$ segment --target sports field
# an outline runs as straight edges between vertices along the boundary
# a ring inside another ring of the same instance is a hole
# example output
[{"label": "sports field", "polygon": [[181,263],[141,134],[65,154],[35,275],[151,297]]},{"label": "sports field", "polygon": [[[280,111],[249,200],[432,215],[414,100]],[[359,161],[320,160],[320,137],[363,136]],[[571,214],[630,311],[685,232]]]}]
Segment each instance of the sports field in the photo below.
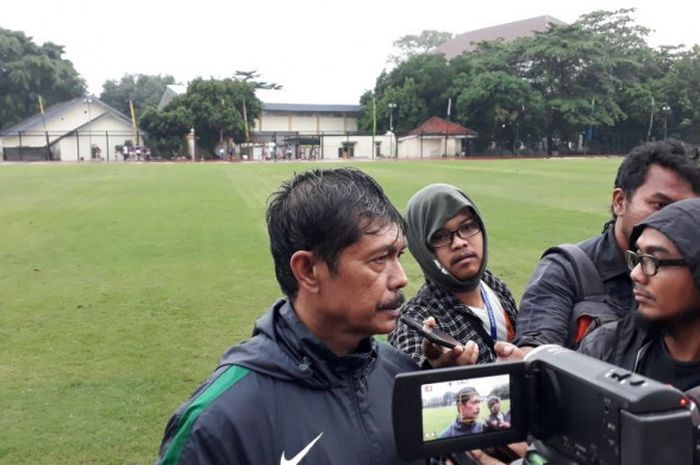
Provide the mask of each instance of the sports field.
[{"label": "sports field", "polygon": [[[265,200],[281,181],[299,171],[318,166],[329,167],[338,165],[301,163],[49,165],[0,165],[0,460],[0,464],[151,464],[155,458],[165,423],[172,412],[211,371],[224,349],[250,335],[253,322],[279,295],[268,250],[264,216]],[[608,216],[610,193],[619,158],[584,159],[492,160],[354,163],[377,179],[400,210],[414,191],[431,182],[448,182],[465,189],[479,205],[489,232],[489,267],[506,281],[518,299],[540,252],[549,245],[582,240],[598,232]],[[405,294],[412,296],[422,278],[409,253],[403,261],[411,282]]]}]

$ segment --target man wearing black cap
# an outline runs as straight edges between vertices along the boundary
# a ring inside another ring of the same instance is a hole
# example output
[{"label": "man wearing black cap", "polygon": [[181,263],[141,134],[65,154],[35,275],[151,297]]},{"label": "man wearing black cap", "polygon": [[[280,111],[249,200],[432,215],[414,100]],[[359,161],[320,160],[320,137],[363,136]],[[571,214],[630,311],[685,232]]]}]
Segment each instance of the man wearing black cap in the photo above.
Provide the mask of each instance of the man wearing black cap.
[{"label": "man wearing black cap", "polygon": [[[495,362],[496,355],[493,349],[495,341],[508,341],[513,340],[517,308],[511,293],[505,284],[486,270],[488,245],[485,223],[476,205],[464,192],[449,184],[430,184],[419,191],[409,200],[405,216],[407,226],[406,235],[409,249],[424,273],[425,282],[414,297],[402,307],[401,314],[419,322],[426,321],[446,332],[464,345],[463,359],[469,358],[472,363]],[[398,349],[409,354],[418,364],[424,364],[426,357],[422,343],[423,337],[399,319],[396,329],[389,336],[390,343]],[[427,349],[437,349],[434,345],[428,344]],[[436,353],[429,353],[432,360]]]},{"label": "man wearing black cap", "polygon": [[481,433],[484,431],[484,425],[477,421],[480,413],[481,397],[474,387],[464,387],[457,393],[456,397],[457,417],[451,424],[440,433],[439,438],[446,438],[470,434]]},{"label": "man wearing black cap", "polygon": [[676,202],[654,214],[635,226],[630,237],[631,250],[626,252],[626,259],[634,285],[634,295],[638,311],[617,322],[604,325],[584,339],[579,350],[584,353],[671,385],[685,392],[700,385],[700,240],[700,197]]}]

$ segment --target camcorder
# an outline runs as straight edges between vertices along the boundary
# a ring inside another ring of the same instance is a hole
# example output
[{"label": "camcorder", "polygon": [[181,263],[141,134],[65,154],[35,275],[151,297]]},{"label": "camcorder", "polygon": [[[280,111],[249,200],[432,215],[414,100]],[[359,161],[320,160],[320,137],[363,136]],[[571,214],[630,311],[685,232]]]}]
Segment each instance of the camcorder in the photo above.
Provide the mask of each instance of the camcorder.
[{"label": "camcorder", "polygon": [[540,463],[556,464],[651,465],[667,464],[682,465],[700,464],[699,414],[694,401],[673,387],[559,346],[547,345],[531,350],[522,361],[418,371],[396,375],[392,403],[393,423],[398,455],[405,460],[456,455],[479,448],[487,453],[515,442],[527,441]]}]

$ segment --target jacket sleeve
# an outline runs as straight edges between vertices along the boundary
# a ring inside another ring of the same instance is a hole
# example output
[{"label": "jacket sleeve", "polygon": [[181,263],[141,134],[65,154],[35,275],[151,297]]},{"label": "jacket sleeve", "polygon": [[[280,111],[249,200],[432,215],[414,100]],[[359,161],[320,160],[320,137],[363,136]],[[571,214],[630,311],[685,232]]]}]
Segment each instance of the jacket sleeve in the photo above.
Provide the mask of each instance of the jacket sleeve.
[{"label": "jacket sleeve", "polygon": [[514,343],[519,346],[538,346],[544,344],[555,344],[566,346],[569,341],[569,328],[576,296],[576,284],[570,281],[571,273],[563,263],[552,254],[545,257],[539,262],[531,277],[521,300],[517,323],[517,331]]},{"label": "jacket sleeve", "polygon": [[188,400],[182,405],[168,423],[156,465],[225,465],[229,464],[246,465],[256,464],[267,450],[262,443],[263,439],[257,433],[260,422],[265,424],[268,418],[265,402],[265,396],[260,396],[260,385],[249,377],[236,377],[244,371],[235,366],[229,367],[223,366]]},{"label": "jacket sleeve", "polygon": [[209,431],[206,427],[202,427],[195,430],[191,433],[177,463],[181,465],[225,465],[231,463],[243,464],[252,462],[243,462],[239,456],[235,462],[231,461],[232,457],[223,455],[225,450],[235,450],[241,452],[241,445],[237,440],[235,434],[227,439],[227,443],[225,448],[221,440],[221,437],[213,432]]}]

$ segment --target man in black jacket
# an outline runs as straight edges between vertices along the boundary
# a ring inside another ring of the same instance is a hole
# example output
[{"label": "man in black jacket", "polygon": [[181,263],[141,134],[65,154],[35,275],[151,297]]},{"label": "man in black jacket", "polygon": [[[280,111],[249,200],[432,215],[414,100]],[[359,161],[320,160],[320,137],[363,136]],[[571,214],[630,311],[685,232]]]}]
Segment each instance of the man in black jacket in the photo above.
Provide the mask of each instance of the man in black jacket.
[{"label": "man in black jacket", "polygon": [[696,198],[677,202],[650,216],[634,228],[630,238],[631,250],[627,251],[626,257],[634,287],[634,295],[639,310],[619,321],[602,326],[584,339],[579,350],[584,353],[676,387],[685,391],[700,385],[700,240],[700,199]]},{"label": "man in black jacket", "polygon": [[[649,215],[676,201],[700,195],[700,162],[698,149],[680,141],[666,140],[641,145],[630,152],[619,167],[615,181],[611,205],[613,219],[605,225],[601,234],[579,244],[598,272],[607,296],[607,301],[614,313],[623,315],[634,308],[633,285],[629,278],[623,255],[629,246],[628,239],[634,225],[643,220]],[[556,344],[574,348],[587,333],[594,318],[584,315],[575,319],[573,309],[577,302],[577,285],[574,271],[569,261],[560,254],[548,254],[541,260],[533,273],[521,299],[518,317],[515,345],[534,347],[544,344]]]},{"label": "man in black jacket", "polygon": [[[176,412],[167,425],[157,464],[206,465],[268,465],[308,463],[323,465],[401,465],[395,446],[391,416],[391,396],[395,374],[417,369],[411,358],[372,338],[376,334],[386,334],[395,327],[407,279],[399,260],[405,248],[402,219],[377,183],[357,169],[314,170],[298,174],[272,195],[267,211],[267,223],[277,279],[286,298],[278,301],[257,322],[251,339],[228,350],[211,376]],[[458,359],[464,348],[457,347],[454,359]]]}]

